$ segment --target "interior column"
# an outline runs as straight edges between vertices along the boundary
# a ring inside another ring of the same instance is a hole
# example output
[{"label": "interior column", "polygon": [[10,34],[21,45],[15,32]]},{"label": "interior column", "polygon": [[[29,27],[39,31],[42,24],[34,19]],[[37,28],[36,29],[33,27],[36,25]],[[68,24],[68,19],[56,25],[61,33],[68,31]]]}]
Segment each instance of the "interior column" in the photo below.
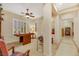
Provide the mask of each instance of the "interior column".
[{"label": "interior column", "polygon": [[57,42],[58,44],[60,42],[61,36],[61,21],[59,16],[57,16],[55,20],[55,39]]},{"label": "interior column", "polygon": [[52,51],[51,48],[52,50],[51,46],[52,48],[51,40],[52,36],[51,35],[51,30],[52,26],[51,28],[52,20],[52,14],[51,10],[52,12],[52,8],[51,4],[45,4],[44,6],[43,13],[44,11],[43,15],[44,19],[43,20],[43,32],[44,42],[43,46],[44,50],[43,51],[44,55],[48,55],[46,56],[50,55],[48,56],[52,55]]}]

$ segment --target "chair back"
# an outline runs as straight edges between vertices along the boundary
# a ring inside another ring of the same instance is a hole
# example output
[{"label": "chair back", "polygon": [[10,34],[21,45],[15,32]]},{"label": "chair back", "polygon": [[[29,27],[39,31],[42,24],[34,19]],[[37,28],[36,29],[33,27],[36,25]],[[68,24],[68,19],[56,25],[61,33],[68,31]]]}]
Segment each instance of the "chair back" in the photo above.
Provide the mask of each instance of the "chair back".
[{"label": "chair back", "polygon": [[7,50],[6,45],[4,41],[5,40],[0,39],[0,56],[8,56],[8,48]]}]

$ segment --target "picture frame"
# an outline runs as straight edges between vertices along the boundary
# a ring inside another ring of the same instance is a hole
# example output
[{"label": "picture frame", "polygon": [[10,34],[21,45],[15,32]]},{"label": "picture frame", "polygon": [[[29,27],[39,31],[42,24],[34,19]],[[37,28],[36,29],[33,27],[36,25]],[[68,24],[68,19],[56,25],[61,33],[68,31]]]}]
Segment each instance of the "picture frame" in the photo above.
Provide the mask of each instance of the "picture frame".
[{"label": "picture frame", "polygon": [[65,30],[65,36],[70,36],[71,34],[71,28],[70,27],[66,27]]}]

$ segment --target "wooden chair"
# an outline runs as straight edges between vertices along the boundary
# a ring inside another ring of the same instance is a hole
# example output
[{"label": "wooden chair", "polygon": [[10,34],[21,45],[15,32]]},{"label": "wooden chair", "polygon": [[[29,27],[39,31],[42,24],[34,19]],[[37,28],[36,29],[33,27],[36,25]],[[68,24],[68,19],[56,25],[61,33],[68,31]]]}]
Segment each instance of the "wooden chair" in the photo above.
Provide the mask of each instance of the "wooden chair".
[{"label": "wooden chair", "polygon": [[9,56],[29,56],[29,54],[30,50],[29,50],[24,53],[15,51],[15,46],[13,46],[9,49],[7,49],[6,45],[4,41],[5,40],[0,39],[0,56],[8,56],[9,54],[8,55],[8,50],[11,50],[12,48],[12,54]]}]

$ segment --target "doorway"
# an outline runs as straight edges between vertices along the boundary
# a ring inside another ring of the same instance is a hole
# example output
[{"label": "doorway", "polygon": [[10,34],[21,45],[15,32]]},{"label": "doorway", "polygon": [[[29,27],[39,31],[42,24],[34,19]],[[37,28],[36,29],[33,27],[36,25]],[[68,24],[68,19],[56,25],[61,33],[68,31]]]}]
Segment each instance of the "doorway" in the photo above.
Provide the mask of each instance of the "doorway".
[{"label": "doorway", "polygon": [[70,20],[63,20],[62,23],[62,27],[61,31],[62,37],[73,37],[74,35],[74,27],[73,29],[74,25],[72,19],[68,19]]}]

